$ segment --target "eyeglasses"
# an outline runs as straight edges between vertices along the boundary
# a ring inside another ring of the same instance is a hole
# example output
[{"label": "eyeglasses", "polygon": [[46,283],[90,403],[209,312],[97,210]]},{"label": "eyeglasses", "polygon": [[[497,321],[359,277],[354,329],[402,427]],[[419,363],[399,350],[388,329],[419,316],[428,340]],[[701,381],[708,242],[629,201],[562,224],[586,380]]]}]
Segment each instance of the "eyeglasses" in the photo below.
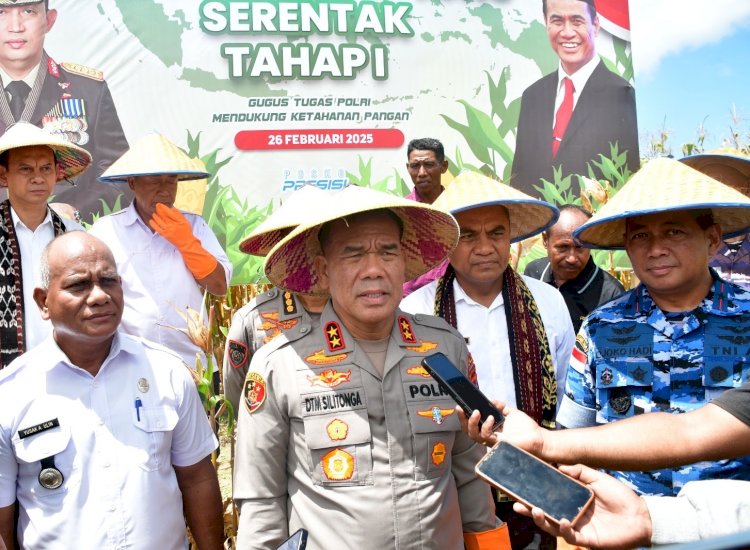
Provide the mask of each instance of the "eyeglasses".
[{"label": "eyeglasses", "polygon": [[407,163],[407,169],[411,172],[418,173],[422,167],[429,172],[434,170],[440,166],[440,164],[434,161],[425,161],[421,162],[417,162]]}]

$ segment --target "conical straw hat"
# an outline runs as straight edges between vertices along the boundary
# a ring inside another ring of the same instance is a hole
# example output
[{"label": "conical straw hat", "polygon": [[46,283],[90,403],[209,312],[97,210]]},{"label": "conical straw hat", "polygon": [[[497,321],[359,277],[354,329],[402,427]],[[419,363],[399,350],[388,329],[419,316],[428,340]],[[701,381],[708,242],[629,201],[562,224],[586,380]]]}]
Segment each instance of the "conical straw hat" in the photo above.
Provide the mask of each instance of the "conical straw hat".
[{"label": "conical straw hat", "polygon": [[262,222],[240,243],[239,248],[243,253],[259,256],[266,256],[270,250],[296,227],[307,217],[314,215],[322,209],[326,208],[330,199],[329,193],[313,185],[305,185],[290,194],[275,211]]},{"label": "conical straw hat", "polygon": [[330,192],[330,205],[315,215],[310,216],[273,248],[266,257],[265,272],[271,283],[283,289],[304,294],[325,294],[313,265],[315,257],[323,253],[318,238],[319,230],[324,223],[379,209],[390,209],[403,223],[402,247],[405,261],[405,280],[410,280],[425,273],[440,263],[456,245],[458,238],[458,226],[451,215],[428,205],[367,188],[351,185],[340,191]]},{"label": "conical straw hat", "polygon": [[560,215],[558,209],[549,203],[536,199],[516,189],[476,172],[465,170],[458,175],[432,205],[437,208],[455,214],[484,206],[497,205],[505,207],[509,214],[511,243],[520,241],[542,232],[554,224]]},{"label": "conical straw hat", "polygon": [[750,158],[737,148],[723,147],[708,152],[684,157],[680,161],[697,170],[741,192],[746,195],[750,196]]},{"label": "conical straw hat", "polygon": [[656,158],[644,165],[623,187],[612,199],[600,208],[598,212],[575,232],[574,236],[584,244],[594,248],[615,249],[624,247],[625,220],[630,217],[673,211],[696,209],[711,209],[715,221],[721,226],[724,236],[729,237],[744,233],[750,226],[750,199],[738,191],[676,160],[667,158]]},{"label": "conical straw hat", "polygon": [[19,122],[10,126],[0,138],[0,153],[16,148],[32,146],[47,146],[54,151],[56,161],[60,167],[57,180],[70,179],[84,172],[92,162],[92,157],[88,151],[76,145],[69,142],[63,138],[49,133],[34,125],[26,122]]},{"label": "conical straw hat", "polygon": [[189,157],[186,153],[161,134],[153,133],[143,137],[116,161],[99,177],[100,181],[112,183],[127,182],[128,177],[168,174],[176,174],[180,180],[190,180],[207,178],[210,174],[205,170],[205,166],[201,160]]}]

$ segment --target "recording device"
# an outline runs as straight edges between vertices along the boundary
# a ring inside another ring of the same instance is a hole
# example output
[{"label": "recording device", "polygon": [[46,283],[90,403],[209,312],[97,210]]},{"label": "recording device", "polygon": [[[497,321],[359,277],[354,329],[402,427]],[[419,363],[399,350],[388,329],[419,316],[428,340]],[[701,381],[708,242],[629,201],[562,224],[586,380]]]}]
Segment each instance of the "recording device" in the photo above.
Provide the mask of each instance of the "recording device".
[{"label": "recording device", "polygon": [[474,470],[483,479],[525,505],[539,507],[548,519],[559,524],[561,519],[568,519],[573,525],[593,500],[593,492],[580,482],[566,475],[547,463],[525,451],[502,440],[483,457]]},{"label": "recording device", "polygon": [[504,421],[504,416],[472,382],[442,353],[437,353],[422,359],[422,365],[440,385],[458,403],[468,418],[474,410],[480,411],[480,422],[484,423],[489,416],[493,416],[494,422],[493,430],[497,429]]},{"label": "recording device", "polygon": [[298,530],[287,539],[278,546],[276,550],[303,550],[306,548],[308,533],[306,529],[302,528]]}]

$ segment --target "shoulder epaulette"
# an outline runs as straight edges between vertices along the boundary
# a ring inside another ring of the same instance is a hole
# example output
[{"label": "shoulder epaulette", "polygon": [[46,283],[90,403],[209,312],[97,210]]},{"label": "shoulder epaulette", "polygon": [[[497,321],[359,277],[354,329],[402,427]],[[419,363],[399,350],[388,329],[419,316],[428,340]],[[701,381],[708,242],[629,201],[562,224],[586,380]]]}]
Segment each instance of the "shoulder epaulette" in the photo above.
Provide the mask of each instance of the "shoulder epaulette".
[{"label": "shoulder epaulette", "polygon": [[102,71],[79,64],[65,62],[60,64],[65,70],[73,74],[84,76],[90,78],[94,80],[100,81],[104,80]]},{"label": "shoulder epaulette", "polygon": [[272,288],[272,289],[257,295],[253,297],[253,299],[249,303],[253,305],[253,309],[254,309],[265,303],[270,301],[278,297],[280,292],[277,288]]}]

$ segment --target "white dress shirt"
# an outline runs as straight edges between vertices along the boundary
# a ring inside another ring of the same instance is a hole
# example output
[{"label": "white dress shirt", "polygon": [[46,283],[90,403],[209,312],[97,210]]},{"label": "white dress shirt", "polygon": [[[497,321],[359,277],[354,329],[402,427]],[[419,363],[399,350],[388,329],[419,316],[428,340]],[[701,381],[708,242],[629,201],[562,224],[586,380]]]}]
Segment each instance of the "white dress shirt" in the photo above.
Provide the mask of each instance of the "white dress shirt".
[{"label": "white dress shirt", "polygon": [[[163,237],[149,228],[131,203],[125,210],[100,218],[88,231],[106,243],[113,252],[123,284],[125,305],[121,328],[125,333],[143,337],[159,343],[181,355],[186,363],[194,369],[197,352],[206,367],[205,358],[199,348],[190,341],[185,333],[176,329],[186,329],[186,322],[177,311],[185,313],[187,306],[197,311],[203,311],[203,292],[192,274],[186,266],[179,250]],[[231,278],[232,266],[216,237],[203,219],[195,214],[182,211],[192,227],[194,235],[206,250],[216,258],[225,271],[227,284]]]},{"label": "white dress shirt", "polygon": [[[187,549],[182,499],[173,466],[192,466],[210,454],[217,445],[192,378],[178,356],[152,343],[117,334],[109,354],[96,376],[74,365],[51,337],[0,371],[0,479],[0,508],[19,502],[18,538],[22,548],[71,549],[155,548],[168,550]],[[44,458],[53,457],[55,468],[65,477],[58,488],[43,487],[38,478]]]},{"label": "white dress shirt", "polygon": [[[509,352],[508,333],[502,293],[497,296],[489,308],[478,303],[467,295],[456,280],[453,281],[458,330],[465,338],[475,364],[479,387],[489,398],[500,400],[511,406],[516,407],[515,386],[511,358]],[[558,390],[558,407],[562,397],[566,373],[575,339],[572,324],[564,299],[558,290],[547,284],[529,277],[521,276],[535,299],[544,324],[555,368]],[[434,281],[412,293],[401,302],[401,309],[410,313],[434,314],[434,303],[437,281]]]},{"label": "white dress shirt", "polygon": [[[43,320],[33,297],[34,288],[39,285],[39,265],[42,252],[48,243],[54,239],[54,229],[49,208],[43,222],[33,231],[22,222],[11,206],[11,216],[15,231],[21,256],[22,287],[24,306],[24,321],[25,349],[30,350],[47,338],[52,329],[51,324],[47,321]],[[61,216],[67,231],[84,230],[82,226],[75,222]]]},{"label": "white dress shirt", "polygon": [[555,120],[553,120],[553,128],[555,127],[557,112],[564,99],[565,91],[564,78],[569,78],[573,83],[574,88],[573,101],[573,110],[588,80],[598,65],[601,61],[598,56],[594,56],[591,60],[578,70],[572,75],[567,75],[560,64],[558,68],[558,84],[555,105]]}]

